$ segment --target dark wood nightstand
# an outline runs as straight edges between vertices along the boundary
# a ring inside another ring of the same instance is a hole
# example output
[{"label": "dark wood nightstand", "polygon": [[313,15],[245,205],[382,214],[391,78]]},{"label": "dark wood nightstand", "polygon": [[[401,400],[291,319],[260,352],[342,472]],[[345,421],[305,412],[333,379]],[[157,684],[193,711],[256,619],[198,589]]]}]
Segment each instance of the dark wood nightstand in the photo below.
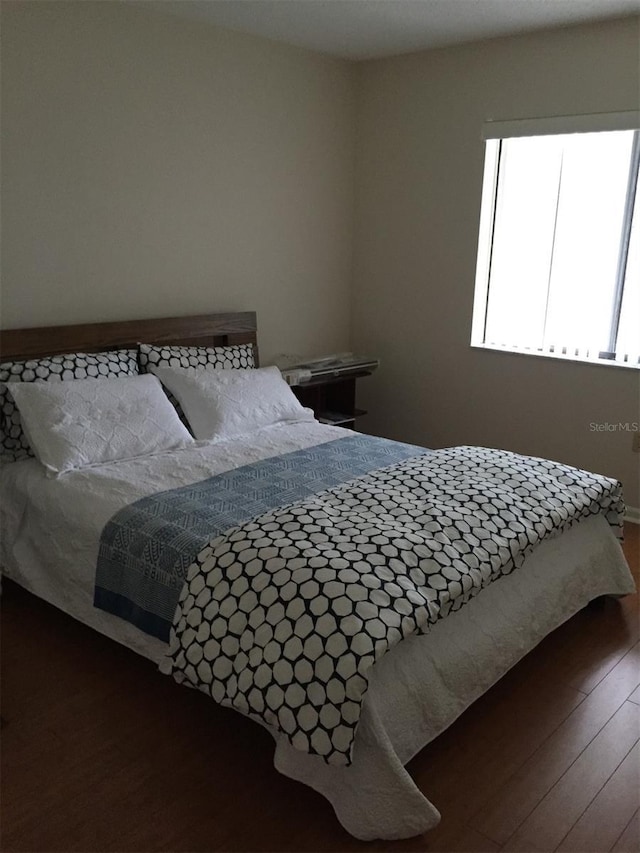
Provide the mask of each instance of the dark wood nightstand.
[{"label": "dark wood nightstand", "polygon": [[346,374],[328,375],[313,378],[306,382],[291,387],[291,389],[303,405],[312,409],[317,419],[325,423],[348,428],[353,428],[357,417],[366,414],[366,411],[357,408],[355,404],[356,398],[356,380],[371,375],[371,371],[362,370]]}]

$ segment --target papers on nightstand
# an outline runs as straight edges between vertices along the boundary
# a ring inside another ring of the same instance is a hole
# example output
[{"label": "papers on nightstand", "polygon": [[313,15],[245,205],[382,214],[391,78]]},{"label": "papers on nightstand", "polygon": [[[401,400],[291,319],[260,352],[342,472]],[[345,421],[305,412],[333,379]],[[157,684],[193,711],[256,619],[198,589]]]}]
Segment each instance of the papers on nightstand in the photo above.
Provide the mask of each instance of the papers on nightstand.
[{"label": "papers on nightstand", "polygon": [[291,385],[303,384],[313,379],[321,377],[345,375],[360,372],[373,372],[379,365],[379,359],[356,355],[349,353],[341,353],[293,364],[288,364],[281,369],[284,379]]}]

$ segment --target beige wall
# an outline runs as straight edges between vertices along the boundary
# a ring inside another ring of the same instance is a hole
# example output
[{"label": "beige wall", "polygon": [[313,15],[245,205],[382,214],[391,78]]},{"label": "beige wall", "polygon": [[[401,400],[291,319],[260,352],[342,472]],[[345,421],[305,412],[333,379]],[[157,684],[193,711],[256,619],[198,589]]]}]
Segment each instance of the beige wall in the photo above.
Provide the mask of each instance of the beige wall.
[{"label": "beige wall", "polygon": [[[116,2],[2,2],[2,32],[2,328],[226,310],[258,310],[261,351],[266,360],[279,352],[321,353],[354,345],[382,358],[381,370],[361,385],[361,401],[371,410],[366,429],[436,447],[471,442],[553,457],[622,478],[630,504],[640,506],[638,462],[629,433],[591,432],[590,423],[640,421],[640,375],[633,371],[473,350],[469,346],[483,154],[479,131],[484,120],[638,108],[639,34],[637,22],[623,21],[498,40],[354,66],[268,41],[153,13],[153,9]],[[354,156],[356,165],[355,241],[353,231]]]},{"label": "beige wall", "polygon": [[153,9],[112,2],[2,2],[2,215],[2,328],[232,310],[257,310],[262,356],[283,352],[315,353],[348,346],[352,247],[354,125],[353,70],[349,64],[257,38],[156,14]]},{"label": "beige wall", "polygon": [[639,22],[629,20],[503,39],[367,63],[359,67],[354,316],[354,344],[381,357],[381,370],[362,385],[361,401],[372,411],[367,427],[392,437],[435,446],[474,444],[503,447],[530,454],[547,456],[623,479],[629,504],[639,507],[639,455],[632,453],[630,433],[591,432],[591,422],[640,422],[640,374],[634,370],[569,363],[469,348],[483,161],[482,124],[486,118],[502,119],[636,109],[639,105]]}]

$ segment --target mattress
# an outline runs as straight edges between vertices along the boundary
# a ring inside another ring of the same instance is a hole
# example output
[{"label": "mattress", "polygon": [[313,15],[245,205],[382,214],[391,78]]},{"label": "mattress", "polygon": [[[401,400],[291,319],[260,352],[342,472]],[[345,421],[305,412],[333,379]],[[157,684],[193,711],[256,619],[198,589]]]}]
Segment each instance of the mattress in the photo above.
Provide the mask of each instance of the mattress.
[{"label": "mattress", "polygon": [[[545,636],[596,596],[629,594],[635,588],[618,543],[604,517],[596,516],[541,544],[527,559],[523,569],[491,585],[463,608],[435,625],[429,634],[406,639],[376,664],[365,700],[350,767],[330,767],[318,757],[298,752],[272,730],[276,742],[275,765],[279,771],[316,789],[331,801],[341,823],[354,835],[362,839],[407,837],[423,832],[437,824],[440,815],[407,774],[404,765]],[[3,470],[0,487],[2,537],[0,559],[5,575],[65,612],[158,664],[164,658],[165,644],[121,620],[93,607],[94,576],[101,529],[118,509],[148,494],[189,484],[251,462],[343,437],[348,431],[313,422],[277,426],[222,445],[206,445],[78,471],[57,480],[48,479],[35,459],[14,463]]]}]

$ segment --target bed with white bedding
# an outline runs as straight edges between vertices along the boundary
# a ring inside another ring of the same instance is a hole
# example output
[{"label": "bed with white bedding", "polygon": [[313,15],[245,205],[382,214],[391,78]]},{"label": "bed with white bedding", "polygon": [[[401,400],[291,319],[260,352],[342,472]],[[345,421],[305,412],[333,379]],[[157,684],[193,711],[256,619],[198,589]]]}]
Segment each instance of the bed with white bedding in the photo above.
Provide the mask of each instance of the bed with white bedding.
[{"label": "bed with white bedding", "polygon": [[[496,583],[480,584],[481,594],[469,596],[443,618],[433,619],[427,634],[407,630],[401,642],[389,645],[369,669],[354,738],[343,762],[333,763],[317,751],[299,749],[277,719],[261,718],[239,704],[234,707],[265,724],[276,740],[275,765],[280,771],[317,789],[331,801],[341,823],[359,838],[398,838],[420,833],[434,826],[440,818],[436,809],[415,786],[403,766],[546,635],[596,596],[629,594],[634,588],[613,528],[620,505],[614,488],[596,510],[585,512],[578,523],[560,524],[552,537],[543,536],[516,571],[515,562]],[[268,460],[291,457],[305,449],[349,442],[354,433],[303,419],[260,428],[244,436],[215,443],[200,441],[181,448],[125,460],[108,461],[51,479],[37,459],[21,460],[5,467],[0,482],[2,537],[1,561],[6,575],[52,604],[170,670],[181,654],[174,642],[180,631],[180,613],[176,619],[171,656],[165,643],[113,615],[93,606],[98,558],[103,531],[118,513],[153,494],[172,492]],[[197,576],[197,566],[188,570],[181,611]],[[202,550],[200,569],[220,543],[218,536]],[[292,502],[282,499],[277,506],[289,507]]]}]

